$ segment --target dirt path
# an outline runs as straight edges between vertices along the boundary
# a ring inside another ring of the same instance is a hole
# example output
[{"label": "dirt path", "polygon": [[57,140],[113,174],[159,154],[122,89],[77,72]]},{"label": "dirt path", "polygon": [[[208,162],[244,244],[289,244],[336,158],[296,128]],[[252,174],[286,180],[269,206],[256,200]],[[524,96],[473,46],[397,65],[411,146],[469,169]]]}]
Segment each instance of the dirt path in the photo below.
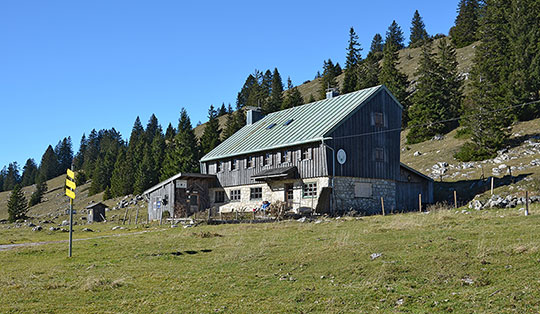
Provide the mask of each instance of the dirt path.
[{"label": "dirt path", "polygon": [[[38,246],[41,245],[59,243],[66,243],[70,240],[58,240],[56,241],[50,241],[36,242],[22,243],[12,244],[0,245],[0,251],[4,251],[17,248],[24,247]],[[77,239],[73,239],[73,241],[81,241],[97,239],[114,237],[127,236],[141,234],[149,232],[162,231],[167,229],[162,229],[160,230],[148,230],[137,232],[109,235]]]}]

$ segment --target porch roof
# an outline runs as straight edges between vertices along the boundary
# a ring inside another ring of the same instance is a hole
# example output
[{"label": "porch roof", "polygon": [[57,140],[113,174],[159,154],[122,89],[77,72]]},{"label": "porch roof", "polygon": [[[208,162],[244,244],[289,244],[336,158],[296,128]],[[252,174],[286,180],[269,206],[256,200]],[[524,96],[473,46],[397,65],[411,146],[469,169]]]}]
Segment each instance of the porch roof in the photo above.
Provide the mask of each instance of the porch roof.
[{"label": "porch roof", "polygon": [[286,167],[270,169],[262,171],[256,174],[251,176],[251,178],[257,181],[263,181],[275,179],[288,179],[295,178],[297,173],[298,173],[297,168],[296,166],[292,166],[290,167]]}]

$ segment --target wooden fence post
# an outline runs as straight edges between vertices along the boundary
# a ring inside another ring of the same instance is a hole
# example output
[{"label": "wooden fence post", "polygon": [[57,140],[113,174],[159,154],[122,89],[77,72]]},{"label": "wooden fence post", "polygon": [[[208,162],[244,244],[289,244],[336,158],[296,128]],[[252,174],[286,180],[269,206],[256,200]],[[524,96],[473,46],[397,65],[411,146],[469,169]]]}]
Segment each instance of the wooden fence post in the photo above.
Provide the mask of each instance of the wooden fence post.
[{"label": "wooden fence post", "polygon": [[125,214],[123,219],[123,223],[121,224],[125,224],[125,220],[126,221],[129,208],[126,208]]},{"label": "wooden fence post", "polygon": [[454,204],[456,209],[458,208],[457,201],[457,192],[458,191],[454,190]]},{"label": "wooden fence post", "polygon": [[212,208],[210,208],[212,207],[208,208],[208,221],[211,221],[212,213]]},{"label": "wooden fence post", "polygon": [[526,191],[526,198],[525,196],[526,200],[525,215],[526,216],[530,215],[529,214],[529,198],[528,191]]},{"label": "wooden fence post", "polygon": [[135,224],[136,226],[138,222],[139,208],[138,206],[137,208],[135,220]]},{"label": "wooden fence post", "polygon": [[493,195],[494,185],[494,178],[492,175],[491,180],[491,195]]},{"label": "wooden fence post", "polygon": [[419,196],[419,212],[422,212],[422,197],[420,193]]},{"label": "wooden fence post", "polygon": [[235,218],[238,222],[238,211],[239,210],[235,209]]},{"label": "wooden fence post", "polygon": [[385,198],[381,197],[381,203],[382,211],[382,215],[385,216],[384,200],[384,199]]}]

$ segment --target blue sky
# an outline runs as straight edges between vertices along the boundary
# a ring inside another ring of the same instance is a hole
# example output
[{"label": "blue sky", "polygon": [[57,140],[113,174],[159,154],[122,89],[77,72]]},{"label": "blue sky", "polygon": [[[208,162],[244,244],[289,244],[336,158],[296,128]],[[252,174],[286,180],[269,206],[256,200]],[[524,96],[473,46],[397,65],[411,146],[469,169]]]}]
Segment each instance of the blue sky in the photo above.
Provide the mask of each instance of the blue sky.
[{"label": "blue sky", "polygon": [[16,160],[22,168],[27,158],[34,158],[38,164],[48,144],[55,145],[62,137],[71,136],[76,150],[83,132],[88,134],[91,129],[116,128],[127,139],[137,115],[145,125],[153,112],[165,129],[169,122],[176,126],[181,106],[186,108],[194,125],[199,121],[205,122],[209,105],[235,104],[236,96],[247,76],[256,69],[262,70],[278,68],[285,83],[288,75],[296,86],[313,78],[326,58],[344,64],[349,28],[354,26],[366,56],[373,34],[384,33],[395,18],[408,40],[410,24],[414,11],[418,9],[430,34],[447,33],[455,20],[457,0],[447,1],[412,0],[408,1],[193,1],[89,1],[55,1],[7,0],[0,3],[0,105],[2,118],[0,125],[0,167]]}]

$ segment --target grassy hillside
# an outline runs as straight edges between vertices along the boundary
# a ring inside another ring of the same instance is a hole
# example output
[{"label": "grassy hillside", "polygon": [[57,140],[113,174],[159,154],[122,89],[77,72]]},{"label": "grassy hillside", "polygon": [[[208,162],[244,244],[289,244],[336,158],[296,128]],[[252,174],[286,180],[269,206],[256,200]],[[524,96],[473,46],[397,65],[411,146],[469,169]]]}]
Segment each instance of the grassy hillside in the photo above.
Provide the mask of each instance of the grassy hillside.
[{"label": "grassy hillside", "polygon": [[74,258],[67,258],[67,243],[51,244],[0,252],[2,263],[0,270],[0,313],[188,313],[373,313],[377,312],[432,313],[534,313],[539,312],[538,293],[540,286],[537,276],[540,253],[537,239],[540,235],[540,207],[533,207],[531,216],[524,217],[516,210],[461,211],[447,210],[433,210],[428,214],[413,213],[400,215],[324,220],[314,223],[285,222],[272,224],[203,226],[188,228],[169,228],[158,232],[74,242]]},{"label": "grassy hillside", "polygon": [[[419,61],[421,52],[421,48],[406,48],[399,51],[399,69],[408,77],[410,82],[414,83],[417,78],[415,75]],[[473,60],[475,48],[479,43],[474,43],[470,45],[456,50],[459,72],[467,79],[473,65]],[[320,78],[309,81],[298,86],[298,88],[306,103],[310,98],[312,94],[315,99],[320,99],[321,80]],[[202,135],[205,124],[195,127],[195,134],[199,137]],[[227,115],[225,115],[219,118],[220,125],[223,130]],[[342,74],[336,78],[338,83],[341,87],[344,78],[344,74]],[[434,41],[433,46],[436,52],[440,39]],[[465,79],[465,93],[468,93],[468,81]],[[314,73],[317,71],[314,68]]]}]

